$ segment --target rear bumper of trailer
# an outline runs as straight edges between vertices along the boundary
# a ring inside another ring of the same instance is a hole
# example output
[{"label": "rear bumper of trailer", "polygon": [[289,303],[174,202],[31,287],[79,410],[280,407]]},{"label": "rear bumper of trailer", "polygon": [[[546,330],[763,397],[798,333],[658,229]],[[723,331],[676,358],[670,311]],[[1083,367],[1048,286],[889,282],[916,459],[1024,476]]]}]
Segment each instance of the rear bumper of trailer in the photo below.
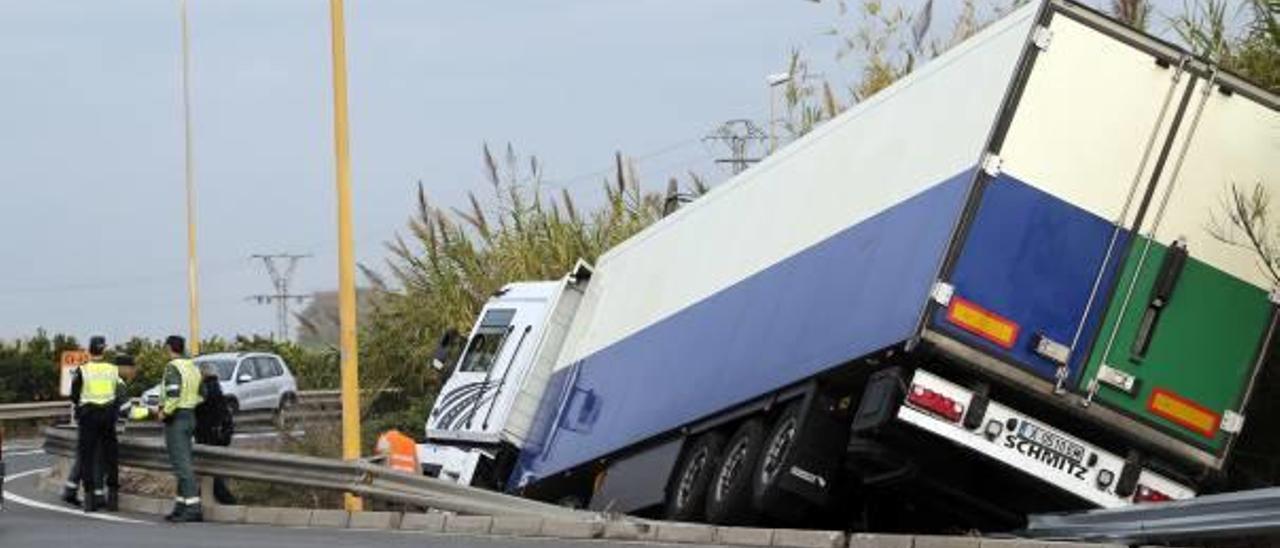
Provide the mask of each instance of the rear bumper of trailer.
[{"label": "rear bumper of trailer", "polygon": [[1193,490],[1153,471],[1128,462],[1124,458],[1060,430],[1046,421],[994,400],[980,401],[974,392],[926,371],[917,369],[908,384],[904,404],[896,411],[898,420],[988,457],[1100,507],[1108,508],[1121,507],[1136,503],[1189,498],[1196,495]]},{"label": "rear bumper of trailer", "polygon": [[1009,364],[937,331],[924,330],[922,341],[944,355],[954,358],[957,363],[1003,382],[1025,393],[1037,395],[1038,399],[1075,418],[1092,426],[1135,441],[1136,448],[1175,458],[1184,464],[1216,471],[1223,467],[1227,453],[1220,457],[1191,445],[1122,413],[1097,403],[1087,404],[1083,396],[1069,392],[1058,394],[1054,392],[1053,385],[1025,370]]}]

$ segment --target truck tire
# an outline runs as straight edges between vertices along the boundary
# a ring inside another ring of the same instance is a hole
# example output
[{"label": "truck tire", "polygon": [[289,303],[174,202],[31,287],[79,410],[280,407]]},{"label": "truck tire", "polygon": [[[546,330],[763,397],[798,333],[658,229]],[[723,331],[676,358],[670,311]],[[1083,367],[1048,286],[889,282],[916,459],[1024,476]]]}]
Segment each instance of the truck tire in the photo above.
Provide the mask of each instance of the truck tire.
[{"label": "truck tire", "polygon": [[665,519],[676,521],[696,521],[702,518],[705,510],[708,486],[719,464],[725,442],[724,434],[712,431],[703,434],[694,439],[684,453],[669,481],[666,496]]},{"label": "truck tire", "polygon": [[765,425],[761,419],[756,418],[748,420],[741,425],[727,444],[722,457],[708,488],[706,508],[706,518],[709,523],[731,525],[748,523],[756,517],[752,496],[752,478],[766,435]]},{"label": "truck tire", "polygon": [[780,478],[785,474],[793,461],[792,452],[800,435],[801,401],[795,401],[786,407],[774,422],[764,442],[759,460],[751,475],[751,483],[754,508],[770,517],[788,522],[795,522],[803,519],[810,508],[808,504],[796,497],[789,496],[778,487]]}]

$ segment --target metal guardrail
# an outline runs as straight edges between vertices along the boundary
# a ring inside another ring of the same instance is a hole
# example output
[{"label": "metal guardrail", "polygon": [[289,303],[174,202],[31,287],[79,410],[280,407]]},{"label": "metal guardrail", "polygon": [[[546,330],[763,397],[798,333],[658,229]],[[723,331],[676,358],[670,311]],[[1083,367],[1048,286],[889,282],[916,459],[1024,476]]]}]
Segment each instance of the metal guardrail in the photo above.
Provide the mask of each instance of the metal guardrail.
[{"label": "metal guardrail", "polygon": [[[515,515],[559,519],[604,519],[600,514],[580,511],[394,470],[387,467],[360,461],[353,462],[296,455],[200,445],[195,445],[193,467],[198,475],[224,477],[353,493],[375,499],[412,504],[462,514],[501,516]],[[170,469],[163,442],[154,438],[122,437],[119,446],[120,465],[161,471]],[[49,454],[66,457],[73,456],[76,439],[75,431],[67,428],[47,428],[44,450]]]},{"label": "metal guardrail", "polygon": [[[70,419],[72,411],[72,404],[66,400],[0,405],[0,422],[18,420],[47,420]],[[298,411],[329,411],[340,412],[340,393],[336,390],[299,391],[297,401]],[[247,411],[237,415],[237,421],[259,421],[264,419],[260,415],[265,415],[269,419],[272,412],[268,411]]]},{"label": "metal guardrail", "polygon": [[1072,513],[1031,515],[1026,532],[1030,536],[1042,538],[1140,542],[1174,542],[1222,538],[1242,538],[1280,536],[1280,486],[1264,489],[1202,496],[1187,500],[1135,505],[1130,507]]},{"label": "metal guardrail", "polygon": [[51,401],[47,402],[41,402],[0,405],[0,421],[15,420],[46,419],[56,419],[70,416],[72,408],[70,401]]}]

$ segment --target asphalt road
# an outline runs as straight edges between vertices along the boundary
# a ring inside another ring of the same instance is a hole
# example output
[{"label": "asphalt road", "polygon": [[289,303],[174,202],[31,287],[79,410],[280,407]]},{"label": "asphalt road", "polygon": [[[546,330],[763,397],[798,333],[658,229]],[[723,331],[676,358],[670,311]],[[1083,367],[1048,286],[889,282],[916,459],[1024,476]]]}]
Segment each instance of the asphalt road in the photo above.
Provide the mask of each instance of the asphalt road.
[{"label": "asphalt road", "polygon": [[68,546],[83,546],[98,548],[253,547],[310,548],[347,547],[530,548],[572,547],[581,548],[668,546],[633,542],[579,541],[485,537],[416,533],[384,532],[214,524],[210,523],[177,525],[167,524],[157,517],[125,513],[85,515],[60,503],[55,496],[37,490],[37,472],[51,465],[53,459],[34,448],[6,447],[4,451],[7,473],[4,511],[0,513],[0,546],[7,548],[50,548]]}]

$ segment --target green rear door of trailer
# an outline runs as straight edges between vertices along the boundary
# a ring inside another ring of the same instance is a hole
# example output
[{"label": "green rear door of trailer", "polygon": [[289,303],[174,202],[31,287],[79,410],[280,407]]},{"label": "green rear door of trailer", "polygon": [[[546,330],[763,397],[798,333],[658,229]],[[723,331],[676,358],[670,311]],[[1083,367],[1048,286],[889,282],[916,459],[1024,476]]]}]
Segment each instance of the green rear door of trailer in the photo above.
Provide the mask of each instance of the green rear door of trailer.
[{"label": "green rear door of trailer", "polygon": [[[1167,166],[1153,194],[1138,237],[1134,238],[1079,388],[1093,393],[1096,402],[1119,409],[1220,458],[1227,447],[1234,415],[1242,413],[1255,373],[1265,355],[1276,312],[1268,293],[1277,282],[1240,228],[1230,220],[1233,187],[1248,194],[1261,185],[1272,197],[1280,196],[1280,114],[1274,108],[1239,94],[1229,94],[1199,78]],[[1152,290],[1161,272],[1172,267],[1166,260],[1172,245],[1181,239],[1188,255],[1163,303]]]}]

